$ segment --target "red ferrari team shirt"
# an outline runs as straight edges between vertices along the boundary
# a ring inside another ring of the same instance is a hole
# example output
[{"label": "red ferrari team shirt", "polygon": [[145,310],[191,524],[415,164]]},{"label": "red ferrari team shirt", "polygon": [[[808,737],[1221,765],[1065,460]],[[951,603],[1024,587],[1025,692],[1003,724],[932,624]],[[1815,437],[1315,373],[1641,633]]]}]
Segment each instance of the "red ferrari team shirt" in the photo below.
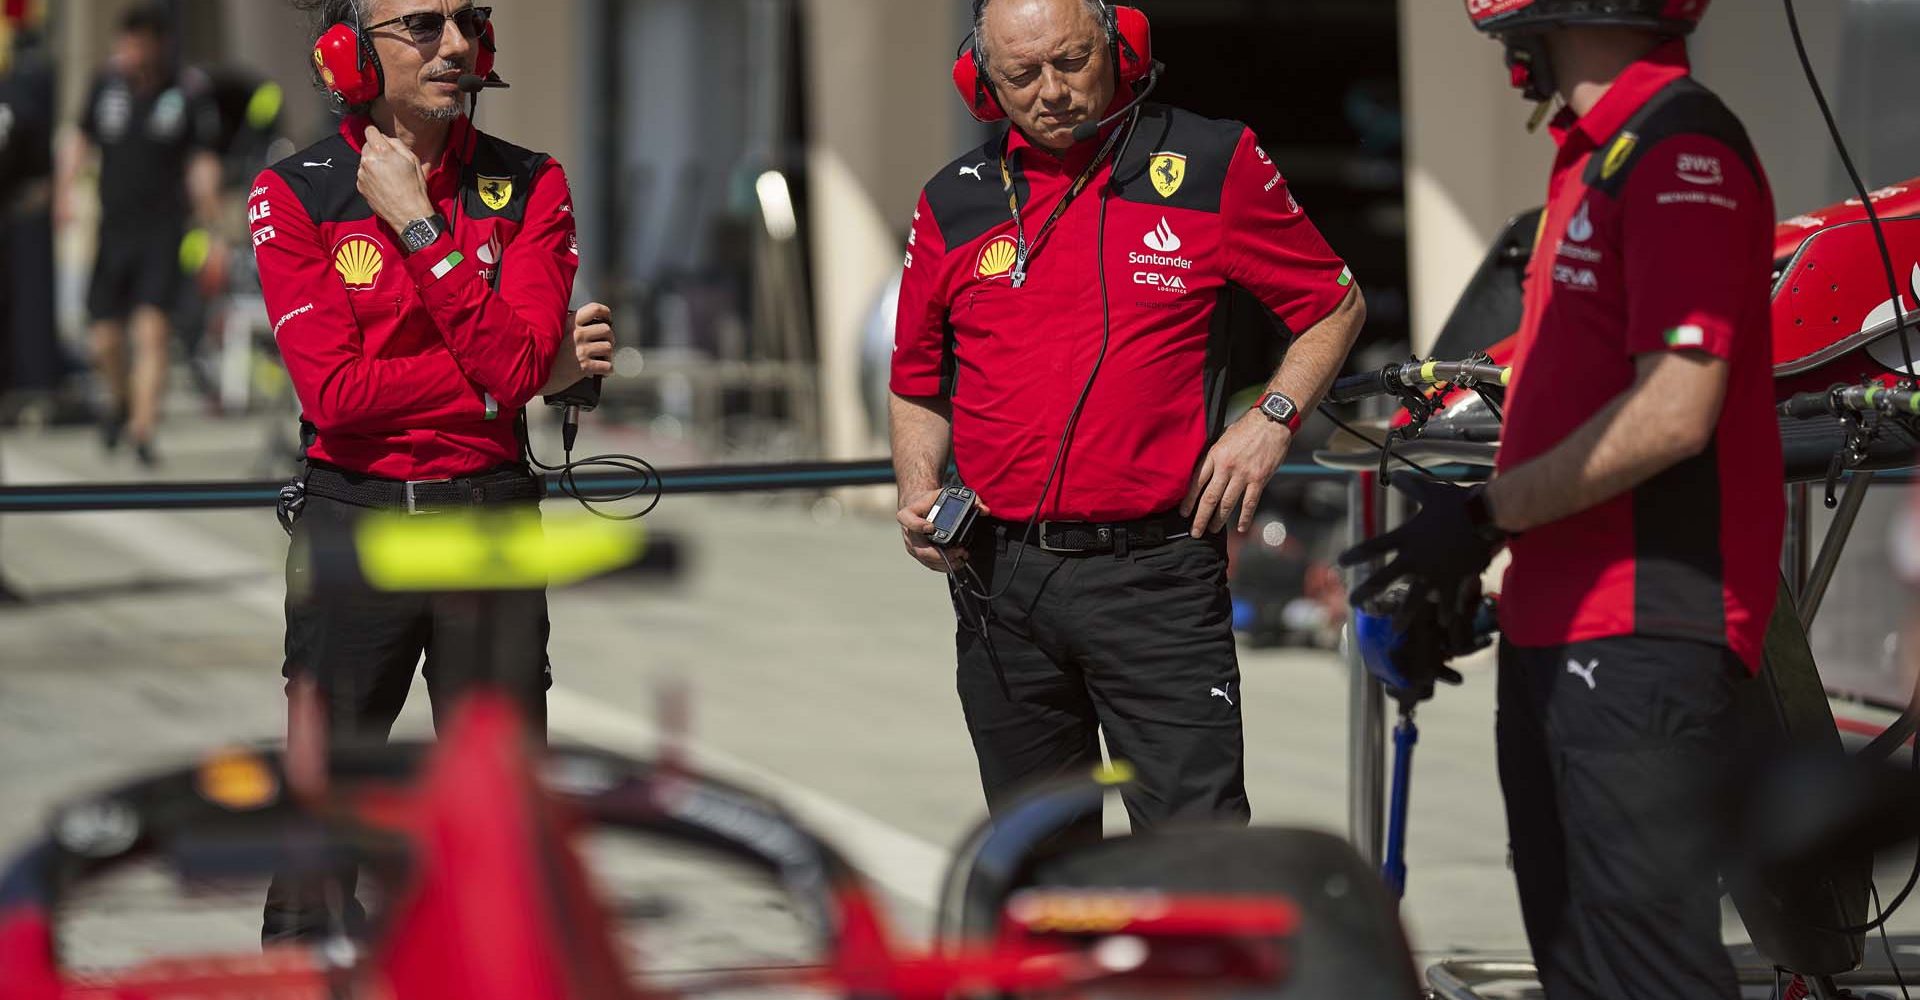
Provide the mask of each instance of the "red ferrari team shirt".
[{"label": "red ferrari team shirt", "polygon": [[[1056,157],[1012,129],[942,169],[925,187],[912,224],[898,311],[891,388],[902,398],[951,395],[954,457],[959,473],[998,517],[1114,521],[1146,517],[1177,507],[1223,418],[1224,309],[1217,308],[1232,284],[1251,292],[1292,332],[1304,331],[1327,317],[1352,291],[1353,277],[1306,216],[1273,163],[1247,127],[1149,104],[1131,137],[1106,132]],[[1049,497],[1040,497],[1075,406],[1097,361],[1100,365]],[[1024,281],[1016,286],[1020,239],[1003,180],[1003,155],[1031,250]],[[1049,230],[1045,223],[1083,174],[1090,178]],[[1099,361],[1109,318],[1112,334]],[[1114,152],[1098,157],[1111,138]]]},{"label": "red ferrari team shirt", "polygon": [[349,118],[337,134],[271,167],[257,178],[247,204],[264,298],[277,344],[313,433],[306,456],[354,471],[401,480],[447,479],[522,460],[515,425],[519,410],[542,388],[571,325],[568,309],[579,260],[570,192],[559,163],[469,128],[465,118],[455,121],[445,154],[428,176],[429,196],[452,230],[434,245],[408,257],[395,233],[374,214],[356,187],[365,118]]},{"label": "red ferrari team shirt", "polygon": [[1697,350],[1728,362],[1729,382],[1717,427],[1708,449],[1620,497],[1514,538],[1501,611],[1504,634],[1517,645],[1540,647],[1627,634],[1686,638],[1728,646],[1755,670],[1775,596],[1784,518],[1782,458],[1771,383],[1769,285],[1773,204],[1767,181],[1740,123],[1719,100],[1689,77],[1684,43],[1673,41],[1626,71],[1588,116],[1563,115],[1554,128],[1560,145],[1541,233],[1530,268],[1498,469],[1508,471],[1551,450],[1632,385],[1641,354]]}]

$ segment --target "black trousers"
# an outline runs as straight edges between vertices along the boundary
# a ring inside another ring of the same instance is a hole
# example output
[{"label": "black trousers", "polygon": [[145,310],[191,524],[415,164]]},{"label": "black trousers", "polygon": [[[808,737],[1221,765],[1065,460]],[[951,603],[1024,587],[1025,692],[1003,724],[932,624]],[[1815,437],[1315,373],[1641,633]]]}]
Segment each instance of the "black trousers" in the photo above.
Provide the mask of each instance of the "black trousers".
[{"label": "black trousers", "polygon": [[1739,997],[1735,971],[1721,940],[1718,871],[1728,840],[1728,787],[1732,714],[1736,686],[1747,681],[1746,667],[1724,647],[1684,640],[1629,635],[1549,648],[1500,647],[1497,742],[1512,856],[1527,933],[1550,1000],[1641,1000]]},{"label": "black trousers", "polygon": [[[963,592],[957,596],[958,688],[990,810],[998,811],[1031,785],[1064,776],[1090,773],[1102,762],[1098,738],[1103,731],[1112,757],[1133,767],[1137,782],[1122,793],[1134,830],[1177,821],[1247,821],[1251,815],[1245,788],[1239,675],[1227,587],[1224,535],[1200,540],[1186,538],[1124,554],[1060,555],[1017,544],[1018,532],[983,524],[975,528],[968,560],[981,592],[999,596],[989,603]],[[1099,823],[1093,817],[1071,839],[1098,839]]]},{"label": "black trousers", "polygon": [[[309,600],[295,599],[306,591],[305,566],[289,554],[284,676],[291,682],[307,678],[315,681],[326,715],[329,745],[385,743],[402,708],[422,658],[436,729],[445,726],[463,695],[478,683],[490,681],[512,695],[532,732],[545,734],[545,693],[552,681],[545,651],[549,628],[544,592],[502,592],[481,596],[378,593],[368,590],[319,594]],[[343,918],[350,928],[364,917],[353,897],[354,873],[345,871],[330,878],[276,876],[267,899],[262,937],[270,942],[318,935]],[[351,525],[366,509],[311,494],[294,528],[296,553],[307,538]]]}]

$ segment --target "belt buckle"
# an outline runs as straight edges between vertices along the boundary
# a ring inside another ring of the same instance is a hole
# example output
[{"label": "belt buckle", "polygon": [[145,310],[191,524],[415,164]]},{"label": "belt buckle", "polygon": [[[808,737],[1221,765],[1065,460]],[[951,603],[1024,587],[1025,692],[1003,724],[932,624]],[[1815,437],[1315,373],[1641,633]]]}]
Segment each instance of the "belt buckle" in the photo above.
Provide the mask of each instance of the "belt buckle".
[{"label": "belt buckle", "polygon": [[1039,534],[1039,548],[1043,551],[1054,554],[1071,555],[1083,554],[1086,550],[1082,549],[1052,546],[1048,542],[1048,533],[1050,526],[1055,522],[1043,521],[1038,524]]},{"label": "belt buckle", "polygon": [[405,481],[404,486],[405,510],[409,516],[431,515],[439,512],[432,510],[422,510],[418,506],[415,490],[416,485],[425,485],[449,484],[454,481],[448,477],[440,479],[412,481]]}]

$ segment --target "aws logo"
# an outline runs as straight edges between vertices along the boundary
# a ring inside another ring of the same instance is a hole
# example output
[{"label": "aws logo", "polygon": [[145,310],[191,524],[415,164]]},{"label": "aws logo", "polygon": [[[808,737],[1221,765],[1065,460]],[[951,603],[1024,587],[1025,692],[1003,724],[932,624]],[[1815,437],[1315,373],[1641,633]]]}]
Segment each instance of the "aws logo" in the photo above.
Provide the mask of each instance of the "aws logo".
[{"label": "aws logo", "polygon": [[1012,271],[1017,261],[1018,247],[1016,239],[1009,235],[1002,235],[987,243],[981,250],[976,267],[976,279],[989,280],[1006,276]]},{"label": "aws logo", "polygon": [[1680,154],[1676,166],[1677,176],[1682,180],[1692,184],[1703,186],[1719,186],[1726,182],[1721,160],[1717,157],[1693,154]]},{"label": "aws logo", "polygon": [[352,235],[336,244],[333,255],[334,266],[349,291],[365,291],[373,288],[384,269],[384,253],[378,242],[364,235]]}]

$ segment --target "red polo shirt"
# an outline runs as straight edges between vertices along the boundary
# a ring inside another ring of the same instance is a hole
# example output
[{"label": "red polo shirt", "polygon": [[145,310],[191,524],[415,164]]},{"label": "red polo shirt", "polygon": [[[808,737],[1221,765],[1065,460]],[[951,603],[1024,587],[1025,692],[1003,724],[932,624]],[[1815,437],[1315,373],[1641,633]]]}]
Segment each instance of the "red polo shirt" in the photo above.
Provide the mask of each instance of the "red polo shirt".
[{"label": "red polo shirt", "polygon": [[444,155],[428,175],[428,196],[452,228],[437,244],[411,256],[358,192],[357,177],[366,118],[349,118],[338,133],[260,174],[249,197],[249,218],[263,292],[276,341],[313,435],[306,456],[351,470],[401,480],[452,478],[521,460],[514,417],[544,384],[571,325],[568,309],[578,257],[570,193],[559,163],[472,129],[465,118],[455,120]]},{"label": "red polo shirt", "polygon": [[[1292,332],[1304,331],[1327,317],[1352,291],[1353,278],[1292,197],[1278,170],[1247,127],[1149,104],[1117,165],[1110,155],[1049,233],[1039,236],[1047,218],[1095,158],[1108,134],[1079,144],[1061,158],[1035,147],[1015,128],[943,168],[922,192],[909,239],[897,321],[891,389],[903,398],[952,394],[954,455],[958,471],[999,517],[1082,520],[1130,520],[1170,510],[1183,501],[1195,469],[1219,428],[1219,364],[1226,352],[1210,353],[1218,307],[1231,284],[1252,291]],[[1069,419],[1100,353],[1108,314],[1112,336],[1050,497],[1040,497]],[[1012,282],[1017,233],[1000,172],[1004,148],[1029,239],[1036,243],[1023,287]],[[1104,258],[1098,255],[1105,193]]]},{"label": "red polo shirt", "polygon": [[1765,176],[1737,118],[1689,76],[1684,44],[1673,41],[1627,70],[1586,117],[1563,114],[1553,128],[1559,145],[1542,232],[1530,267],[1499,468],[1510,470],[1552,449],[1632,385],[1639,355],[1668,350],[1702,351],[1728,362],[1730,382],[1710,448],[1621,496],[1514,539],[1501,612],[1504,634],[1517,645],[1539,647],[1628,634],[1687,638],[1729,646],[1757,670],[1765,626],[1774,604],[1784,517],[1782,456],[1772,390],[1769,297],[1773,203]]}]

